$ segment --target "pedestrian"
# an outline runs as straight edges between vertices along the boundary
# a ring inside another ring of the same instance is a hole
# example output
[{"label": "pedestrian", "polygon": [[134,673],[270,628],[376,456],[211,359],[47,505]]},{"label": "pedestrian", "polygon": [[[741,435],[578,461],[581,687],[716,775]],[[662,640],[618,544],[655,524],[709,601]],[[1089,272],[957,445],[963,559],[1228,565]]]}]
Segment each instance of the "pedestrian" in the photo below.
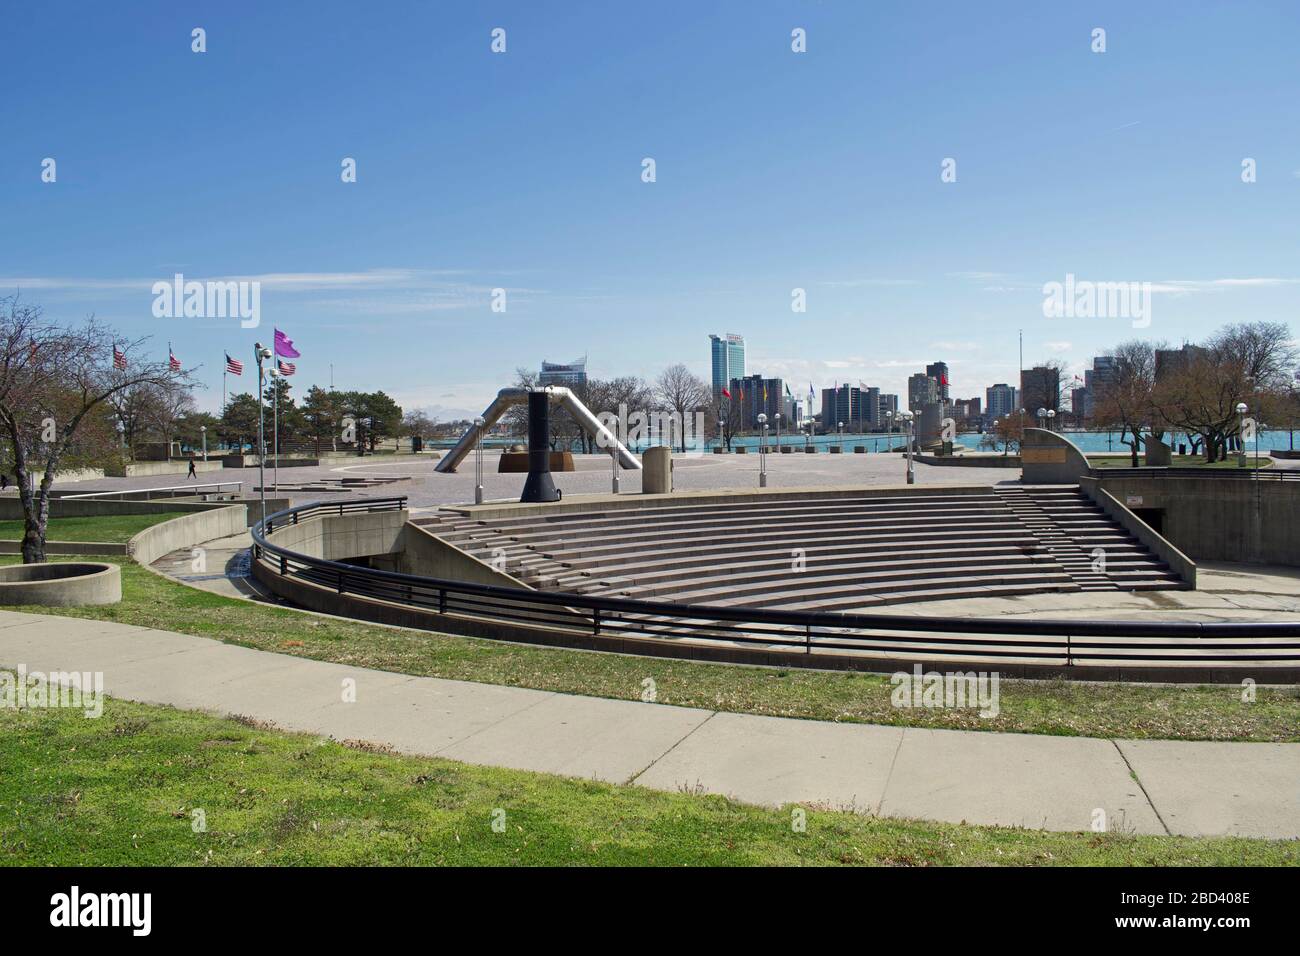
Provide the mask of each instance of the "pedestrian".
[{"label": "pedestrian", "polygon": [[197,477],[196,473],[195,460],[192,458],[189,459],[187,478],[195,478]]}]

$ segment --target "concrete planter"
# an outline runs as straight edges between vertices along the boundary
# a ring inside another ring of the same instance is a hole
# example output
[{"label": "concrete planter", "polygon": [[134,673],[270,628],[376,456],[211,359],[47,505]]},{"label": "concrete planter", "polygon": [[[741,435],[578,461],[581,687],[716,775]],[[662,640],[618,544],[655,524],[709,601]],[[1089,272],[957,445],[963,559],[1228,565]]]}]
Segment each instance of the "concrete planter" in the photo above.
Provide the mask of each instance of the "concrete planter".
[{"label": "concrete planter", "polygon": [[91,562],[61,562],[11,566],[0,568],[0,605],[80,606],[113,604],[121,601],[120,568],[114,564]]}]

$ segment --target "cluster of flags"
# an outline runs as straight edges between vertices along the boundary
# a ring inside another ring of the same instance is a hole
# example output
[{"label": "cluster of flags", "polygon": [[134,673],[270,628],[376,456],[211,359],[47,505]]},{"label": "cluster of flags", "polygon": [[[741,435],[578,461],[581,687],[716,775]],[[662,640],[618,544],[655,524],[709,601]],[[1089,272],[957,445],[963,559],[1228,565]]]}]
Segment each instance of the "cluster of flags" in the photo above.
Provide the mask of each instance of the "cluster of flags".
[{"label": "cluster of flags", "polygon": [[[274,329],[274,354],[276,361],[276,370],[280,376],[288,377],[296,373],[296,364],[285,359],[297,359],[302,355],[294,346],[293,341],[278,329]],[[231,357],[227,351],[224,355],[225,360],[224,373],[242,376],[244,369],[244,362]],[[112,347],[112,362],[115,370],[124,371],[129,366],[125,352],[114,343]],[[184,366],[168,342],[168,367],[171,373],[180,373]]]}]

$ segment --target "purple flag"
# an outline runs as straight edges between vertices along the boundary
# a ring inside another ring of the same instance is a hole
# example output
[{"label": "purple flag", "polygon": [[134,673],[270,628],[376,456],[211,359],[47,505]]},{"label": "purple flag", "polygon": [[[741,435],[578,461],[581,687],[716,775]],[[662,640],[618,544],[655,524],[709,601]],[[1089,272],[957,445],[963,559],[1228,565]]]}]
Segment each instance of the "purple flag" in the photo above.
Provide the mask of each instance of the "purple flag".
[{"label": "purple flag", "polygon": [[288,358],[296,358],[300,357],[300,353],[294,348],[292,341],[279,330],[275,328],[274,333],[274,351],[277,356]]}]

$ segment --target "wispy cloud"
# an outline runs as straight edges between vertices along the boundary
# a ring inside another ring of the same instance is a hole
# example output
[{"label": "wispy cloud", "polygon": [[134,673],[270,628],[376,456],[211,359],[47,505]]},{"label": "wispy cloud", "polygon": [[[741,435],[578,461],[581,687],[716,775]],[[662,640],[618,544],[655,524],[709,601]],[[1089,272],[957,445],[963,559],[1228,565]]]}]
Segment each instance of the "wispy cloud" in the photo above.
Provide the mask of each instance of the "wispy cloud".
[{"label": "wispy cloud", "polygon": [[846,288],[876,286],[911,286],[920,284],[919,280],[906,278],[861,278],[846,280],[828,280],[820,282],[821,286]]}]

